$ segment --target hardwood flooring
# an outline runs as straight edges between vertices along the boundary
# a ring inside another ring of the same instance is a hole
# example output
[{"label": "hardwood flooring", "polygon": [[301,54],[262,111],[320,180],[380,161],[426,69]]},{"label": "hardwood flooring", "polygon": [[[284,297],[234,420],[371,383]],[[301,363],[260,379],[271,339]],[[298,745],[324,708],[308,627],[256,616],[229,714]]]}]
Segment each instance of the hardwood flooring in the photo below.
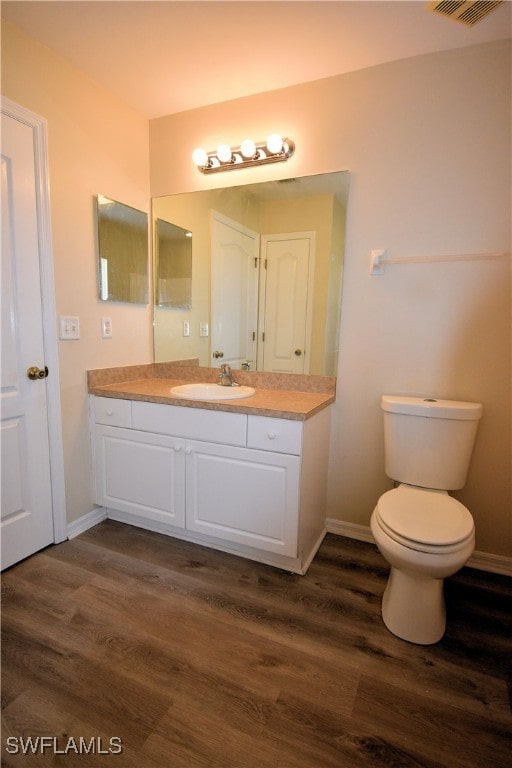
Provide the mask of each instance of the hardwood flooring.
[{"label": "hardwood flooring", "polygon": [[380,617],[380,601],[387,577],[387,565],[373,546],[329,534],[305,577],[107,520],[75,539],[43,551],[3,573],[2,756],[3,766],[109,766],[121,768],[410,768],[504,768],[512,763],[512,719],[510,697],[512,634],[512,579],[465,568],[446,583],[448,629],[441,643],[423,648],[401,641],[388,632]]}]

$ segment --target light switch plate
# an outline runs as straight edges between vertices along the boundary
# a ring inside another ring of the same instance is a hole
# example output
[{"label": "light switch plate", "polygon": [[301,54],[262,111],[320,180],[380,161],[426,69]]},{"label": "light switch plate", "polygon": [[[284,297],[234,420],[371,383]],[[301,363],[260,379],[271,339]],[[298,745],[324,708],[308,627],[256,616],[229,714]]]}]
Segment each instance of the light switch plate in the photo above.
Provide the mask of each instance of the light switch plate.
[{"label": "light switch plate", "polygon": [[60,329],[59,336],[61,340],[75,340],[80,339],[80,329],[79,318],[75,316],[60,316]]}]

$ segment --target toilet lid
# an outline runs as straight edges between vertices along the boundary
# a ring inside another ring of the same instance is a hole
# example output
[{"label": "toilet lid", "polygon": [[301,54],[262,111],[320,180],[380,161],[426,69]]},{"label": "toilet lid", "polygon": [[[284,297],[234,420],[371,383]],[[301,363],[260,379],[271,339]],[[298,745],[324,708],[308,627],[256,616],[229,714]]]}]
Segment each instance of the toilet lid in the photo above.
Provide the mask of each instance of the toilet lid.
[{"label": "toilet lid", "polygon": [[470,512],[459,502],[446,494],[434,491],[400,486],[399,488],[389,491],[382,495],[378,502],[378,515],[383,526],[392,535],[420,544],[438,546],[447,546],[459,543],[469,538],[474,531],[474,523]]}]

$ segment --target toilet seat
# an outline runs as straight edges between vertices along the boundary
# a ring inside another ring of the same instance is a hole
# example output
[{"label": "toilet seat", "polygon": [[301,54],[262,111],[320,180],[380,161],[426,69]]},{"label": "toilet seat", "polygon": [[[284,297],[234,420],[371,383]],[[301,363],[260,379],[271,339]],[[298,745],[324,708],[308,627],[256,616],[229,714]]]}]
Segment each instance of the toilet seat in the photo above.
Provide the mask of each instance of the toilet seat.
[{"label": "toilet seat", "polygon": [[445,554],[461,549],[474,534],[474,523],[470,512],[457,500],[442,492],[406,486],[401,486],[383,494],[377,502],[376,516],[380,526],[387,535],[397,542],[409,548],[423,552]]}]

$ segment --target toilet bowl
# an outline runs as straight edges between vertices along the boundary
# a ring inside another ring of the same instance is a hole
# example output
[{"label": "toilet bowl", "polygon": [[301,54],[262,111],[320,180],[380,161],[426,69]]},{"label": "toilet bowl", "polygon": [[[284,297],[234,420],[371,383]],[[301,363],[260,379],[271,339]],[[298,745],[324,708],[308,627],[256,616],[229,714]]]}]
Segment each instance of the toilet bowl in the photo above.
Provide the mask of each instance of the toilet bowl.
[{"label": "toilet bowl", "polygon": [[438,642],[445,632],[446,616],[442,580],[460,570],[472,554],[475,540],[473,519],[468,510],[444,491],[417,488],[403,484],[380,497],[371,519],[371,530],[378,548],[392,568],[382,600],[382,618],[388,629],[397,636],[410,642],[427,645]]}]

